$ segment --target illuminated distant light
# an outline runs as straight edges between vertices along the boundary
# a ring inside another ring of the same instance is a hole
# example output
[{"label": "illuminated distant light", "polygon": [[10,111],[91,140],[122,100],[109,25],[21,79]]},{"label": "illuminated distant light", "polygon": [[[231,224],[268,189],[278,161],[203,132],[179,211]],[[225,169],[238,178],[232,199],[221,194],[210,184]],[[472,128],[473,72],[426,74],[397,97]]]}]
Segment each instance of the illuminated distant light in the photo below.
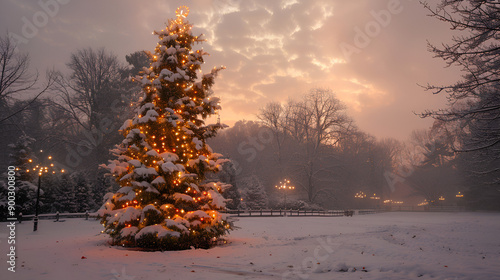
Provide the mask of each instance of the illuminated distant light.
[{"label": "illuminated distant light", "polygon": [[430,203],[426,200],[423,202],[418,204],[418,206],[424,206],[429,204]]},{"label": "illuminated distant light", "polygon": [[51,158],[52,160],[52,156],[48,156],[49,161]]},{"label": "illuminated distant light", "polygon": [[32,161],[32,159],[30,159],[27,161],[31,163]]},{"label": "illuminated distant light", "polygon": [[43,153],[43,150],[40,150],[40,153]]},{"label": "illuminated distant light", "polygon": [[63,173],[66,171],[63,169],[60,171]]}]

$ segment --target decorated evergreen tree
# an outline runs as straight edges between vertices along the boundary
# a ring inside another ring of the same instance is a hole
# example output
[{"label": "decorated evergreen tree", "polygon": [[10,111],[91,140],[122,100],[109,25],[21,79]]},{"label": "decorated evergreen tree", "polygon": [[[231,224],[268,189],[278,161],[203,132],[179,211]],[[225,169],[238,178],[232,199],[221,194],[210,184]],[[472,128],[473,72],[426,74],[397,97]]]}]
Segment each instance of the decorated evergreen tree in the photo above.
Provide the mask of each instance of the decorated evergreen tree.
[{"label": "decorated evergreen tree", "polygon": [[110,193],[105,196],[107,200],[99,211],[103,218],[104,232],[111,236],[115,245],[133,246],[156,250],[169,250],[186,249],[191,247],[208,248],[228,231],[231,227],[219,211],[225,209],[225,200],[222,196],[222,184],[214,182],[208,183],[204,181],[206,173],[220,170],[224,160],[206,144],[206,139],[214,136],[223,126],[219,124],[205,125],[205,119],[220,109],[218,98],[210,97],[215,76],[223,67],[215,68],[208,74],[198,77],[206,52],[192,49],[194,43],[205,41],[198,36],[193,36],[191,32],[192,25],[185,19],[189,11],[185,6],[176,9],[177,18],[169,20],[166,29],[154,32],[160,39],[152,55],[150,68],[145,68],[142,76],[138,76],[134,79],[141,82],[143,95],[136,107],[136,114],[134,118],[126,121],[120,129],[125,138],[112,152],[116,155],[116,159],[105,165],[121,187],[116,193]]}]

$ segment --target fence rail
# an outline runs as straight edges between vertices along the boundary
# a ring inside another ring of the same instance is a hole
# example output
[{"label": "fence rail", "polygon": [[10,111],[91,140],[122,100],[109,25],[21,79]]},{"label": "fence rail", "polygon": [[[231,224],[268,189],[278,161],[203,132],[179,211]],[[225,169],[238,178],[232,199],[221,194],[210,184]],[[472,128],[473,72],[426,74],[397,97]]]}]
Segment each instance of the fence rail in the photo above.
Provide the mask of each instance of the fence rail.
[{"label": "fence rail", "polygon": [[262,209],[258,210],[230,210],[223,212],[232,216],[243,217],[261,217],[284,216],[288,216],[292,217],[299,216],[313,216],[336,217],[345,216],[360,215],[377,213],[377,211],[373,209],[347,210],[300,210],[286,209],[288,210],[280,209]]},{"label": "fence rail", "polygon": [[[48,220],[53,219],[57,220],[67,218],[98,218],[98,217],[97,213],[93,213],[86,212],[82,213],[55,213],[41,214],[37,217],[41,220]],[[18,217],[19,222],[20,221],[26,221],[33,220],[35,216],[36,215],[23,215]]]},{"label": "fence rail", "polygon": [[[294,217],[301,216],[334,217],[373,214],[383,212],[453,212],[464,211],[463,207],[455,206],[430,206],[426,207],[416,206],[394,206],[390,207],[386,207],[383,209],[367,209],[345,210],[318,210],[270,209],[248,210],[228,210],[221,212],[234,217],[274,217],[285,216]],[[61,213],[39,214],[39,219],[47,220],[52,219],[57,220],[67,218],[100,218],[95,212],[92,213],[86,212],[84,213]],[[34,219],[34,215],[25,215],[17,218],[20,221],[26,221]]]},{"label": "fence rail", "polygon": [[385,207],[385,211],[394,211],[399,212],[397,211],[406,212],[453,212],[466,211],[465,207],[453,205],[436,205],[432,206],[389,206]]},{"label": "fence rail", "polygon": [[[282,209],[264,209],[260,210],[229,210],[221,212],[230,216],[239,217],[267,217],[290,216],[290,217],[301,216],[336,217],[358,215],[373,214],[381,211],[370,209],[348,210],[326,210],[322,211],[314,210],[297,210],[287,209],[286,211]],[[95,218],[95,219],[99,218],[98,213],[92,213],[86,212],[84,213],[51,213],[38,215],[39,220],[52,220],[50,219],[58,220],[66,218]],[[20,221],[28,221],[34,219],[35,215],[24,215],[17,218]]]}]

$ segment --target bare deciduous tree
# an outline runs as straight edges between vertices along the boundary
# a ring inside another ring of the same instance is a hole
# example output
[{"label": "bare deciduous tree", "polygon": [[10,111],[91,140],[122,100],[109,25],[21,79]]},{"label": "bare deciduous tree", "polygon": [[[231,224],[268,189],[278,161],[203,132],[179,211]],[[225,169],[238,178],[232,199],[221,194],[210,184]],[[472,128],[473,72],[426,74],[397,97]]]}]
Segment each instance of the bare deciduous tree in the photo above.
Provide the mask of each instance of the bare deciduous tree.
[{"label": "bare deciduous tree", "polygon": [[323,193],[327,193],[327,190],[318,185],[318,175],[324,172],[330,172],[318,163],[327,156],[326,147],[336,146],[341,138],[347,134],[351,127],[351,120],[345,115],[345,107],[334,95],[332,91],[328,89],[314,88],[300,101],[290,100],[284,109],[279,103],[266,106],[261,112],[260,117],[264,124],[278,133],[282,133],[293,139],[300,144],[299,148],[294,152],[296,159],[297,167],[304,177],[304,180],[298,180],[297,183],[306,191],[309,201],[313,202],[317,196]]},{"label": "bare deciduous tree", "polygon": [[[94,161],[88,163],[89,167],[96,167],[97,163],[104,162],[108,155],[107,151],[113,141],[109,136],[120,136],[117,132],[123,121],[131,113],[128,108],[131,92],[134,88],[127,80],[127,72],[125,67],[121,65],[116,56],[103,48],[96,50],[89,48],[79,50],[71,55],[70,61],[67,65],[71,71],[71,75],[66,78],[60,73],[54,88],[60,99],[55,105],[60,110],[70,116],[71,124],[68,124],[68,129],[74,133],[65,137],[64,141],[68,144],[80,146],[81,150],[89,151],[88,153],[93,155]],[[88,156],[87,152],[84,152],[84,156]],[[81,136],[85,136],[83,141]]]},{"label": "bare deciduous tree", "polygon": [[268,128],[272,131],[274,143],[276,144],[276,160],[278,164],[280,171],[279,177],[284,177],[283,162],[283,146],[287,136],[287,127],[286,120],[288,119],[286,110],[280,103],[276,102],[272,102],[265,105],[260,111],[259,115],[257,116],[264,126]]},{"label": "bare deciduous tree", "polygon": [[[29,55],[17,52],[16,47],[8,36],[0,37],[0,108],[2,108],[0,118],[0,124],[25,110],[53,84],[54,80],[54,74],[48,71],[47,78],[47,83],[41,88],[37,88],[36,85],[39,81],[39,77],[38,73],[33,74],[29,72]],[[22,99],[31,99],[31,101],[26,103],[23,107],[11,111],[11,102]],[[33,97],[27,96],[29,92]]]},{"label": "bare deciduous tree", "polygon": [[[485,0],[441,0],[440,4],[433,8],[428,2],[423,2],[424,6],[429,10],[432,17],[450,24],[452,30],[459,31],[460,35],[454,36],[452,44],[444,44],[440,47],[429,44],[429,50],[434,53],[436,57],[443,59],[449,66],[453,65],[461,67],[464,73],[461,80],[451,85],[428,85],[424,88],[435,93],[447,92],[450,105],[448,109],[433,111],[427,111],[420,115],[424,117],[432,117],[445,121],[452,121],[469,122],[494,116],[496,121],[500,120],[500,102],[491,102],[485,103],[484,100],[489,98],[493,89],[493,95],[498,96],[497,91],[500,84],[500,2]],[[461,147],[461,151],[472,151],[491,147],[500,144],[500,127],[496,126],[496,133],[488,133],[465,146]]]},{"label": "bare deciduous tree", "polygon": [[456,100],[467,97],[475,93],[475,90],[485,85],[498,83],[500,71],[498,64],[500,60],[500,46],[498,42],[498,33],[500,30],[500,4],[498,1],[480,0],[443,0],[435,8],[426,2],[423,3],[425,8],[429,10],[432,17],[450,24],[452,30],[462,31],[459,36],[454,36],[452,44],[444,44],[440,48],[429,43],[429,49],[438,57],[443,59],[450,65],[459,65],[464,69],[465,73],[462,80],[452,85],[444,86],[430,86],[429,88],[439,92],[444,90],[449,93],[451,99]]},{"label": "bare deciduous tree", "polygon": [[104,116],[109,114],[110,102],[121,101],[120,97],[123,80],[122,73],[124,69],[120,64],[116,56],[107,52],[103,48],[96,50],[89,48],[80,50],[71,55],[70,61],[67,65],[71,71],[71,75],[68,80],[60,77],[57,88],[60,94],[63,99],[67,109],[72,115],[75,121],[84,128],[88,130],[99,126],[99,120]]}]

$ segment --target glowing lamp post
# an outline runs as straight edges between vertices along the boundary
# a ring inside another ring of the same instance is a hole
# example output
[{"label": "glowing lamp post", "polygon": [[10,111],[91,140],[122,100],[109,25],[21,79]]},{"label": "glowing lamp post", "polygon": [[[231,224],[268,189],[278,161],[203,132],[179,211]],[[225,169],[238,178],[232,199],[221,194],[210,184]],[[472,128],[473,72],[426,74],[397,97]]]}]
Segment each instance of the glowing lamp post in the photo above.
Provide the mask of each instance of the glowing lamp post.
[{"label": "glowing lamp post", "polygon": [[464,194],[460,192],[459,191],[456,195],[456,200],[457,204],[459,207],[463,207],[465,202],[464,201]]},{"label": "glowing lamp post", "polygon": [[[37,231],[38,225],[39,202],[39,201],[41,185],[41,178],[44,173],[48,173],[50,168],[52,173],[55,174],[56,172],[54,169],[54,165],[55,164],[51,163],[47,166],[42,165],[44,164],[39,164],[35,166],[32,170],[35,172],[38,171],[38,186],[36,200],[35,209],[34,226],[33,231]],[[52,160],[52,156],[48,156],[47,158],[49,161]],[[66,171],[63,169],[59,172],[63,173]],[[34,160],[30,159],[29,159],[30,164]],[[40,153],[43,153],[43,150],[40,150]],[[43,155],[42,155],[41,159],[44,159]]]},{"label": "glowing lamp post", "polygon": [[281,181],[279,186],[274,186],[279,190],[283,190],[284,196],[284,200],[285,216],[286,214],[286,208],[287,210],[286,203],[286,196],[287,190],[292,190],[296,188],[293,186],[287,185],[290,184],[290,181],[286,179],[282,180],[284,181]]},{"label": "glowing lamp post", "polygon": [[366,198],[366,194],[364,192],[360,191],[361,192],[356,193],[354,197],[360,199]]},{"label": "glowing lamp post", "polygon": [[360,201],[355,203],[356,207],[360,208],[365,206],[364,199],[368,196],[362,191],[360,191],[356,193],[354,197],[356,199],[354,200]]}]

